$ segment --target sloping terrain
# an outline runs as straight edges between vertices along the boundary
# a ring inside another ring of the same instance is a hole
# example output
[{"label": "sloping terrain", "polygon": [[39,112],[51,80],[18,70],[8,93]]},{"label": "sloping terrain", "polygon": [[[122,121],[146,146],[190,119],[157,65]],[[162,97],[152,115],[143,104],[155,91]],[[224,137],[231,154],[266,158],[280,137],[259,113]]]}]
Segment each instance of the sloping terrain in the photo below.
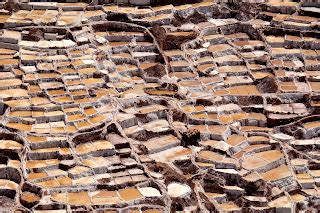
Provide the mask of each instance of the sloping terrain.
[{"label": "sloping terrain", "polygon": [[142,7],[112,5],[96,5],[84,3],[0,3],[0,120],[0,210],[20,212],[149,212],[292,212],[298,211],[317,212],[320,207],[320,4],[313,1],[272,1],[267,2],[214,1],[189,4]]}]

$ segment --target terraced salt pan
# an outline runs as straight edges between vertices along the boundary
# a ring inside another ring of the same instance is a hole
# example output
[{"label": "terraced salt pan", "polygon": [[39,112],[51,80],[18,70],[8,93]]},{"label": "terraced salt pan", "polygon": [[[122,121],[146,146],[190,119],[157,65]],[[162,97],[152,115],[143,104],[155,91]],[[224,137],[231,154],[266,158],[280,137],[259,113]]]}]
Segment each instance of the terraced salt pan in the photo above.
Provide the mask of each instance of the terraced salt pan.
[{"label": "terraced salt pan", "polygon": [[170,183],[167,187],[167,189],[169,196],[175,198],[180,197],[184,197],[190,194],[191,194],[191,189],[188,185],[174,182],[172,183]]}]

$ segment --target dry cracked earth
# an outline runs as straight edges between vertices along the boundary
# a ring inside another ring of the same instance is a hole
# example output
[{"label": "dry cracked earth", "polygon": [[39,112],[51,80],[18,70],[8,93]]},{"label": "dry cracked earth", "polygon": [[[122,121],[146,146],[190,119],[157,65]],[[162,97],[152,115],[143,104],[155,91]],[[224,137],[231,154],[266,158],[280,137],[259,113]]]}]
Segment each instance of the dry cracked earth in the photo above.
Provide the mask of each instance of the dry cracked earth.
[{"label": "dry cracked earth", "polygon": [[274,1],[255,3],[236,1],[232,3],[212,1],[190,4],[143,7],[73,3],[0,3],[0,150],[0,212],[36,212],[40,213],[87,212],[269,212],[319,212],[320,204],[320,4],[315,1]]}]

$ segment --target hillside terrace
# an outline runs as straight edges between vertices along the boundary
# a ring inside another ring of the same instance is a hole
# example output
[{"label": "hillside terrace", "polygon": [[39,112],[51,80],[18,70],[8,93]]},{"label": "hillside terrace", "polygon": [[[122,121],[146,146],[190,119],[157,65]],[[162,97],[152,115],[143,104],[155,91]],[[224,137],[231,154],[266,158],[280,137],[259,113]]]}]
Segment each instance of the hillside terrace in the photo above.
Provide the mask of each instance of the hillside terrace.
[{"label": "hillside terrace", "polygon": [[319,4],[307,1],[273,0],[269,1],[246,1],[231,3],[227,1],[207,1],[191,4],[147,6],[112,4],[82,3],[33,2],[13,4],[0,3],[0,106],[1,118],[0,151],[0,209],[5,211],[26,212],[68,212],[72,211],[93,212],[183,212],[315,211],[319,210],[320,188],[320,124],[318,115],[320,111],[320,67]]}]

